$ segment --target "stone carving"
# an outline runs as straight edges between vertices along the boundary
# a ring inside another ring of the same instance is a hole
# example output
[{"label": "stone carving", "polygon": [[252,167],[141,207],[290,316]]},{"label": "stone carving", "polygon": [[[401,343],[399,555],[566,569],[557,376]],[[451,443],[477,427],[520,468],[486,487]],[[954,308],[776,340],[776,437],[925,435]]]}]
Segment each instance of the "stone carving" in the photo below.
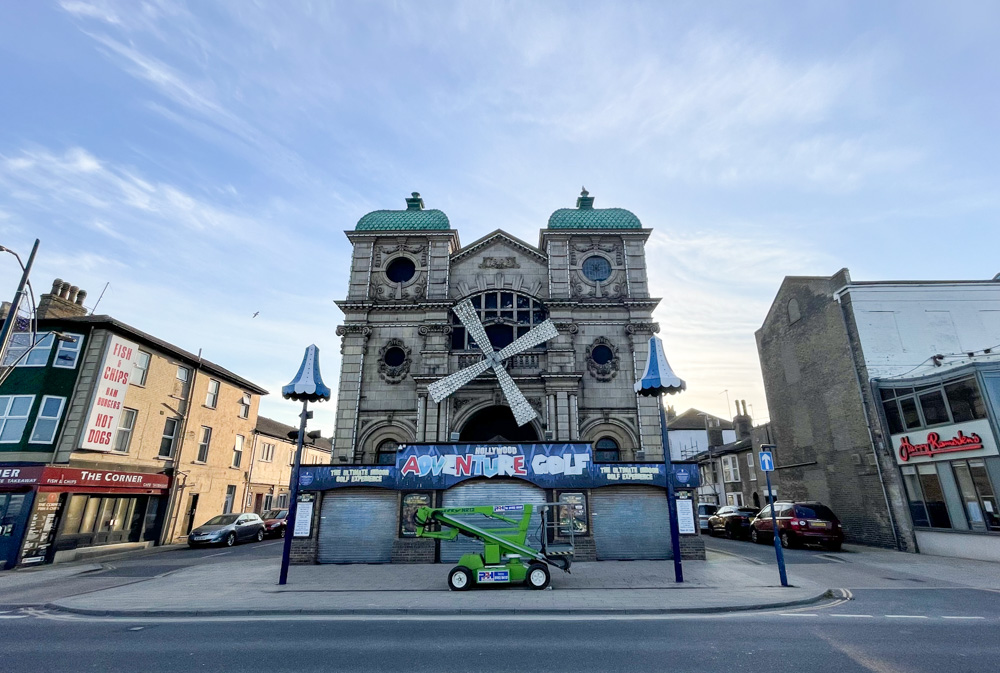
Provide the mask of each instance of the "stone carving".
[{"label": "stone carving", "polygon": [[630,323],[625,326],[625,332],[630,335],[639,334],[646,334],[659,333],[660,327],[658,323],[654,322],[650,322],[648,323]]},{"label": "stone carving", "polygon": [[427,260],[427,248],[422,245],[418,245],[401,243],[394,245],[383,245],[376,248],[374,264],[377,268],[382,268],[387,257],[400,253],[405,253],[418,258],[419,262],[418,266],[426,266]]},{"label": "stone carving", "polygon": [[450,335],[454,329],[450,324],[436,323],[434,324],[429,324],[421,325],[418,329],[418,333],[422,336],[426,336],[435,333],[442,333],[446,335]]},{"label": "stone carving", "polygon": [[517,261],[516,257],[512,256],[502,257],[491,257],[487,256],[482,258],[479,268],[490,269],[497,269],[520,268],[520,266]]},{"label": "stone carving", "polygon": [[[613,342],[604,337],[597,337],[587,349],[586,362],[591,375],[598,380],[603,382],[610,381],[615,377],[620,367],[619,349]],[[595,359],[594,350],[600,348],[605,357]],[[611,357],[606,359],[608,349],[611,353]],[[598,359],[605,360],[599,363]]]},{"label": "stone carving", "polygon": [[336,334],[342,337],[349,335],[359,334],[367,339],[371,335],[372,331],[370,326],[359,324],[346,324],[336,326]]},{"label": "stone carving", "polygon": [[457,397],[453,399],[453,408],[456,413],[463,407],[473,401],[472,399],[468,398],[463,398]]},{"label": "stone carving", "polygon": [[577,323],[567,322],[563,322],[561,323],[555,323],[557,330],[561,332],[566,332],[570,334],[577,334],[579,329]]},{"label": "stone carving", "polygon": [[[379,351],[378,362],[379,360],[378,370],[381,378],[389,384],[398,384],[404,379],[409,371],[411,364],[411,349],[404,344],[403,340],[396,338],[391,338],[385,342]],[[403,353],[403,360],[399,364],[391,365],[386,362],[386,353],[391,349],[400,349]]]}]

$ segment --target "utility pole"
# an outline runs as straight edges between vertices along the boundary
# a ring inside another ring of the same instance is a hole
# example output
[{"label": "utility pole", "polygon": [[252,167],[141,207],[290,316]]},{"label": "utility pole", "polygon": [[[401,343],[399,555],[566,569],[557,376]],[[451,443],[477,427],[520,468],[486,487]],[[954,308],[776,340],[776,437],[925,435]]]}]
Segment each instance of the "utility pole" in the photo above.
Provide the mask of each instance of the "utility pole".
[{"label": "utility pole", "polygon": [[[20,304],[40,242],[37,238],[33,246],[26,265],[22,265],[23,272],[17,290],[11,303],[10,310],[0,330],[0,362],[2,362],[7,350]],[[2,249],[14,254],[20,263],[20,259],[17,254],[7,248]]]}]

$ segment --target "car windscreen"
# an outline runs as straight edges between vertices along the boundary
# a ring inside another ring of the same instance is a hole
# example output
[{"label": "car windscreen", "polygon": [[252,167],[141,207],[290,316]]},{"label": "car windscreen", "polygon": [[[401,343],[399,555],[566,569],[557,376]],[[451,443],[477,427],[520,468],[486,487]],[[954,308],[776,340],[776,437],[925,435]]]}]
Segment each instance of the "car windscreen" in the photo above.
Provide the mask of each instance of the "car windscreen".
[{"label": "car windscreen", "polygon": [[239,515],[233,514],[229,514],[227,515],[219,515],[213,518],[203,525],[226,525],[234,523]]},{"label": "car windscreen", "polygon": [[837,518],[829,508],[823,505],[795,505],[795,512],[798,517],[809,519],[820,519],[830,521],[837,521]]},{"label": "car windscreen", "polygon": [[262,518],[267,519],[283,519],[287,518],[287,510],[281,509],[273,509],[264,513]]},{"label": "car windscreen", "polygon": [[737,511],[738,514],[742,516],[747,516],[751,517],[755,516],[759,510],[752,508],[739,508]]},{"label": "car windscreen", "polygon": [[718,507],[714,505],[701,504],[703,505],[699,505],[699,514],[711,515],[717,512]]}]

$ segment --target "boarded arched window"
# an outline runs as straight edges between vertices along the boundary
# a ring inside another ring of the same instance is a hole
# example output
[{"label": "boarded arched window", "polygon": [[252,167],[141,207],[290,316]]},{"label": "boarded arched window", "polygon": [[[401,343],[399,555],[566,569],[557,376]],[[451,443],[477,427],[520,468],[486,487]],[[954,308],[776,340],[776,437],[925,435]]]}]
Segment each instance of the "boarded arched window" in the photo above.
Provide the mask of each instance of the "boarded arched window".
[{"label": "boarded arched window", "polygon": [[787,307],[789,322],[790,324],[794,323],[800,319],[801,315],[798,301],[794,297],[788,301]]}]

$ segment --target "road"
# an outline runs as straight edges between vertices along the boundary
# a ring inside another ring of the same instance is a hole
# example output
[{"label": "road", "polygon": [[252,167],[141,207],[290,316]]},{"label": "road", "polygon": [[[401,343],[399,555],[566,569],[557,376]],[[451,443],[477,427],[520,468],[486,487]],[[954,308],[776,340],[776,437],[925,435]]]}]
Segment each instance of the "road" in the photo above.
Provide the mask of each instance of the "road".
[{"label": "road", "polygon": [[37,585],[3,591],[0,595],[0,609],[28,606],[42,605],[55,599],[128,584],[185,568],[208,563],[224,563],[236,560],[268,559],[281,556],[282,540],[267,539],[259,543],[254,542],[241,544],[231,547],[178,548],[135,555],[102,563],[107,569],[74,576]]}]

